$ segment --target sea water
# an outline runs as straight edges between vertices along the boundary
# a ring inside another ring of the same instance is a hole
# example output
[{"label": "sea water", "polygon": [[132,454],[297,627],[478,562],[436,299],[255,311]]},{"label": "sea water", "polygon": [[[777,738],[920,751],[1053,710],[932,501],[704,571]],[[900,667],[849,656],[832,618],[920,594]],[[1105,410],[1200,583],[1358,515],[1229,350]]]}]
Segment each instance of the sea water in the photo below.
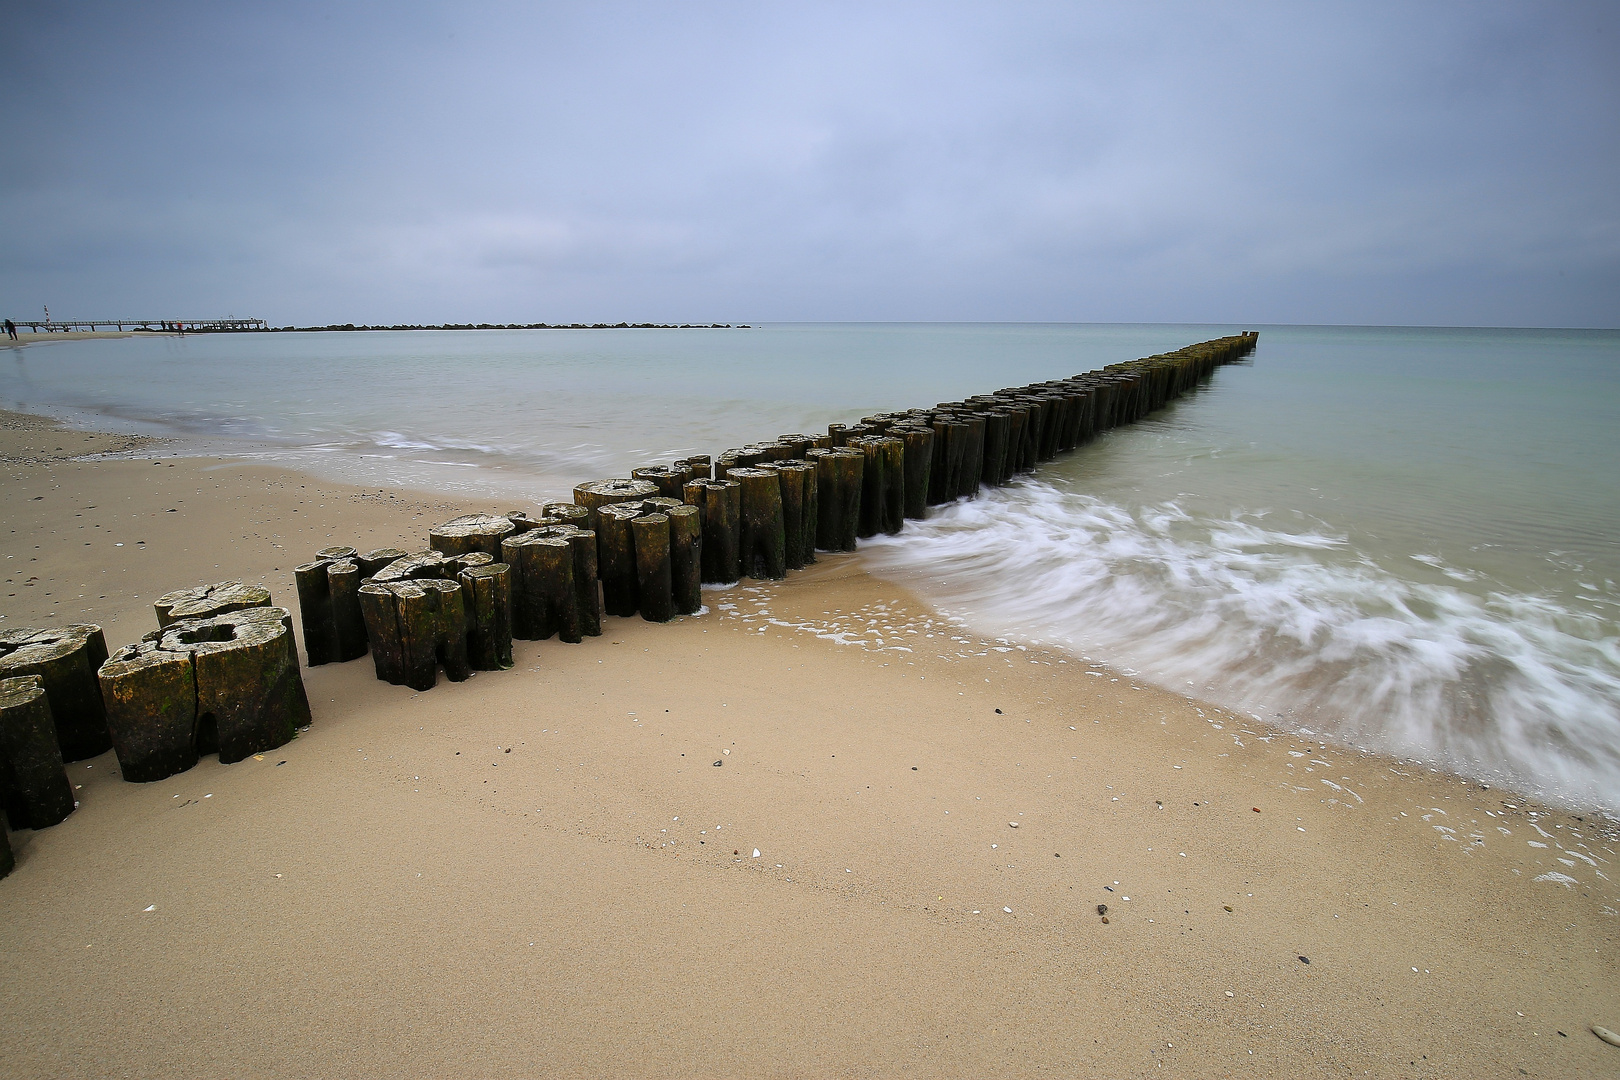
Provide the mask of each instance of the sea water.
[{"label": "sea water", "polygon": [[[1009,486],[941,508],[895,537],[862,542],[865,562],[989,635],[1053,644],[1285,728],[1426,761],[1576,807],[1620,807],[1620,332],[1258,326],[1258,352],[1146,421],[1109,433]],[[267,334],[63,342],[0,353],[0,403],[85,423],[170,435],[195,452],[243,454],[363,485],[428,487],[516,506],[562,496],[578,481],[626,474],[631,467],[996,389],[1068,375],[1235,331],[1233,326],[943,325],[777,325],[747,329]]]}]

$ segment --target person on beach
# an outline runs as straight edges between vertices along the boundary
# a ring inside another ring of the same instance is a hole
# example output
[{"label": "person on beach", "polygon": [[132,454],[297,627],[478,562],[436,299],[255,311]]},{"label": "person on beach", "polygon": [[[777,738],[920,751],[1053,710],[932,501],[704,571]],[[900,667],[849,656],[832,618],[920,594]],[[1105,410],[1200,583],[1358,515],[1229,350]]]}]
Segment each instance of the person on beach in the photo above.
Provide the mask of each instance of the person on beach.
[{"label": "person on beach", "polygon": [[3,322],[8,339],[13,340],[18,340],[18,335],[15,323],[8,318]]}]

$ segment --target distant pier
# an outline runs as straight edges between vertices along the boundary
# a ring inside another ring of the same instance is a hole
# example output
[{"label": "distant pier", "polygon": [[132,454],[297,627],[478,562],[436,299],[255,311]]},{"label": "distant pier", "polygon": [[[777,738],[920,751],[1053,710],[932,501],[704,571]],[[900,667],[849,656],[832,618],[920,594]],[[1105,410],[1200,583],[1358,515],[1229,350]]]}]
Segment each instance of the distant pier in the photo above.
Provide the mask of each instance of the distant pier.
[{"label": "distant pier", "polygon": [[31,333],[112,330],[120,331],[131,330],[163,331],[180,330],[203,332],[210,331],[261,331],[269,329],[264,319],[206,319],[188,320],[166,319],[135,319],[51,320],[13,319],[18,328],[28,327]]}]

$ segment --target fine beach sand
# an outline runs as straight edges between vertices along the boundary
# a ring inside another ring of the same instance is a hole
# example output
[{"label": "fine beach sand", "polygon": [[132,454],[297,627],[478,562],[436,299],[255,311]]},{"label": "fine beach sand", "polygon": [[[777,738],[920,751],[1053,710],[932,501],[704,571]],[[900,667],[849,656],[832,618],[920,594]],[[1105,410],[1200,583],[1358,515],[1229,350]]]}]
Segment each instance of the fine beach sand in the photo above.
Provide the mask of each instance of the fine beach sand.
[{"label": "fine beach sand", "polygon": [[[0,884],[0,1071],[6,1077],[192,1076],[413,1077],[1615,1076],[1620,1058],[1588,1025],[1620,1029],[1614,834],[1607,827],[1414,766],[1289,736],[1066,655],[980,640],[843,555],[787,579],[705,592],[709,613],[663,626],[611,618],[601,639],[516,643],[516,667],[421,693],[377,682],[369,659],[305,670],[315,723],[278,752],[141,786],[120,781],[112,753],[68,767],[82,805],[56,828],[10,833],[18,869]],[[296,610],[291,568],[328,544],[424,548],[428,526],[453,514],[510,507],[453,504],[440,495],[356,489],[237,461],[174,457],[146,439],[61,430],[40,419],[0,413],[2,627],[97,621],[113,649],[154,627],[151,600],[169,589],[228,578],[263,583]]]}]

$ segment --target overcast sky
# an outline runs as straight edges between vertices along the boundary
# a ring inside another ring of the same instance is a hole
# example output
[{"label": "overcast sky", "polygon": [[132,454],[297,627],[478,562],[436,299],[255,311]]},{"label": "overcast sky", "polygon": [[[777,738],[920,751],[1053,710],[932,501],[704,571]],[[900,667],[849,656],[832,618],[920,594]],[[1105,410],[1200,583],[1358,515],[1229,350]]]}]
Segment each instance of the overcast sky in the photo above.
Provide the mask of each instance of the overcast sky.
[{"label": "overcast sky", "polygon": [[276,323],[492,321],[1169,321],[1620,326],[1620,3],[1185,4],[981,3],[300,4],[0,3],[0,314],[70,318],[256,316]]}]

